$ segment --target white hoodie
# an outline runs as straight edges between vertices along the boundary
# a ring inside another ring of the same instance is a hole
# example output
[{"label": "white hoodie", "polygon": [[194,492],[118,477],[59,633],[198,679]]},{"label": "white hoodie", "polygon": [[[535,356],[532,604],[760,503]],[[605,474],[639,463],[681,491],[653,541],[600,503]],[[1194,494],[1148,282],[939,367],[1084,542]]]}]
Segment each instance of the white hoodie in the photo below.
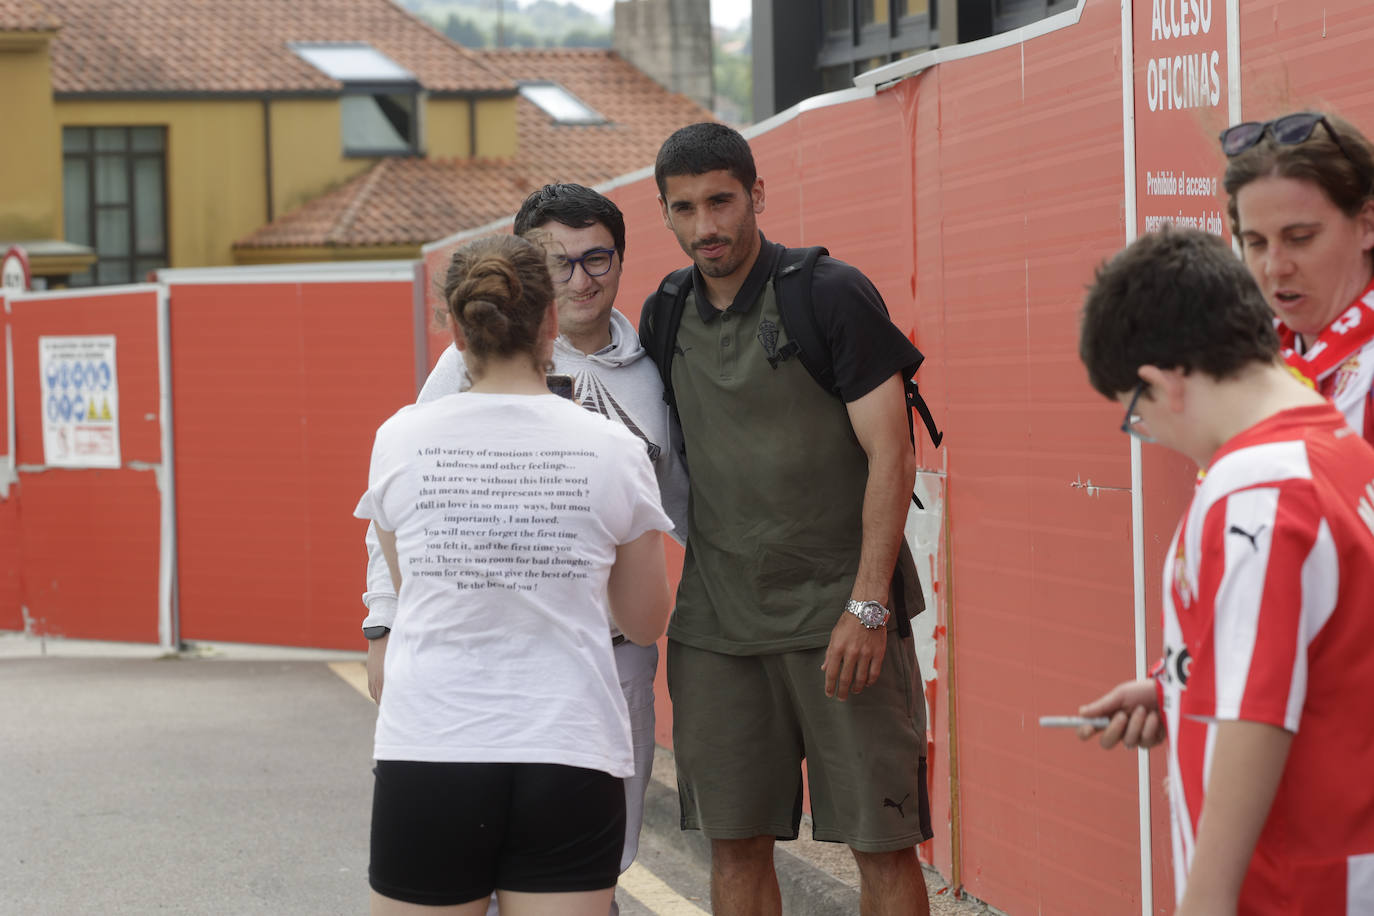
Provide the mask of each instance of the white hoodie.
[{"label": "white hoodie", "polygon": [[[679,450],[681,435],[665,401],[658,368],[648,359],[633,324],[617,310],[611,309],[611,345],[595,354],[583,354],[560,335],[554,342],[555,372],[573,376],[574,398],[586,408],[621,423],[646,443],[658,480],[664,511],[674,523],[673,538],[684,544],[686,533],[688,478]],[[361,626],[391,626],[396,613],[396,597],[384,557],[370,525],[366,537],[368,553],[367,589],[362,598],[369,612]],[[467,390],[472,384],[461,353],[452,345],[444,351],[420,391],[416,403],[422,403]]]}]

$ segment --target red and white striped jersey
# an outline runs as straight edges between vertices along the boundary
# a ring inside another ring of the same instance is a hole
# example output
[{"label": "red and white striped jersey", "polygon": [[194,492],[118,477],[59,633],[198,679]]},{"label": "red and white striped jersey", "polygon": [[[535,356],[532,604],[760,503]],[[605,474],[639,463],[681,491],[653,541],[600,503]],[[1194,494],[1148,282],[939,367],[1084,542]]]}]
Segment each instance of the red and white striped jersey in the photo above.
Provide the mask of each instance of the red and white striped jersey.
[{"label": "red and white striped jersey", "polygon": [[1374,914],[1374,451],[1335,408],[1323,405],[1284,411],[1233,438],[1215,456],[1176,532],[1164,573],[1164,663],[1160,672],[1162,704],[1169,732],[1170,792],[1176,891],[1181,899],[1192,860],[1218,722],[1240,720],[1272,724],[1294,733],[1288,762],[1245,880],[1239,911],[1248,914]]}]

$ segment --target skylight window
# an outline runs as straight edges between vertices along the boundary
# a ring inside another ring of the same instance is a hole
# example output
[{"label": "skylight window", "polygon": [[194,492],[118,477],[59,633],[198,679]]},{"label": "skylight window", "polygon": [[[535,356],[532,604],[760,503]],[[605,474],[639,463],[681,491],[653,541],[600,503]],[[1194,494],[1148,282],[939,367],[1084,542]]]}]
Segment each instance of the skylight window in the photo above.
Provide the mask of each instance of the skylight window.
[{"label": "skylight window", "polygon": [[553,82],[526,82],[519,85],[520,94],[545,112],[558,124],[575,125],[590,125],[607,123],[607,119],[575,96],[563,86]]},{"label": "skylight window", "polygon": [[414,83],[417,79],[414,75],[371,46],[363,42],[309,43],[292,42],[287,45],[300,57],[330,78],[346,83]]},{"label": "skylight window", "polygon": [[419,152],[419,85],[416,76],[365,42],[340,42],[322,43],[288,42],[288,48],[325,75],[343,84],[340,111],[343,153],[347,156],[413,155]]}]

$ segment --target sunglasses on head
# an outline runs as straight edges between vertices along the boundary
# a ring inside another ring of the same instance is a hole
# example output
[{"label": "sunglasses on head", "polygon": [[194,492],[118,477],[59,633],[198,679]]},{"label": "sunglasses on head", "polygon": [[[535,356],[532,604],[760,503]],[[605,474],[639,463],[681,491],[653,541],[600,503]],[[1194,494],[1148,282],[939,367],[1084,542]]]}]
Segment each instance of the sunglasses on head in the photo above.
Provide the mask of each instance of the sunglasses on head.
[{"label": "sunglasses on head", "polygon": [[1276,145],[1287,146],[1298,145],[1309,140],[1317,126],[1322,125],[1345,157],[1363,174],[1363,169],[1347,148],[1333,127],[1323,114],[1316,112],[1302,112],[1288,115],[1265,122],[1246,122],[1232,126],[1221,132],[1220,137],[1223,152],[1230,159],[1258,144],[1267,132]]}]

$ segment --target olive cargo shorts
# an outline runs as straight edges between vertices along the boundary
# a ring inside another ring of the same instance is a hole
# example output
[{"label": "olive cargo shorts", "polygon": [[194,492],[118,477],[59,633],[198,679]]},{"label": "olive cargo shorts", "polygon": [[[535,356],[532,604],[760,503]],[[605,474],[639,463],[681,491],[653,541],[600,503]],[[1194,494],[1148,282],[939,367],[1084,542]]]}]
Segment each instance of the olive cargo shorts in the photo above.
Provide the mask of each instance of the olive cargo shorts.
[{"label": "olive cargo shorts", "polygon": [[885,658],[879,681],[844,701],[824,696],[824,647],[768,655],[732,656],[668,641],[667,680],[673,707],[673,733],[683,829],[700,829],[711,839],[739,839],[757,836],[796,839],[801,815],[801,761],[807,760],[814,839],[844,843],[863,853],[899,850],[932,838],[925,761],[924,709],[912,642],[889,631]]}]

